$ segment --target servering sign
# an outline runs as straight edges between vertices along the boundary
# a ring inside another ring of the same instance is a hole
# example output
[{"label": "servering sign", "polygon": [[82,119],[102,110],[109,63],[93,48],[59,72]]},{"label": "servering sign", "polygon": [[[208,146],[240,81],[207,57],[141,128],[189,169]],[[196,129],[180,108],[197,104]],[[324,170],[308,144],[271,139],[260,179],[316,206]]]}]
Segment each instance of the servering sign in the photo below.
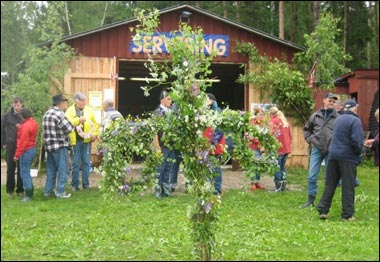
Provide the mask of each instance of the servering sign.
[{"label": "servering sign", "polygon": [[[140,40],[130,42],[130,53],[145,53],[168,54],[167,45],[167,40],[176,37],[182,37],[177,34],[174,35],[170,33],[160,33],[156,32],[152,35],[142,36]],[[217,56],[228,56],[229,44],[229,36],[225,35],[204,34],[203,37],[202,46],[200,51],[208,55],[215,51]],[[190,44],[195,39],[191,38],[183,39],[183,41]]]}]

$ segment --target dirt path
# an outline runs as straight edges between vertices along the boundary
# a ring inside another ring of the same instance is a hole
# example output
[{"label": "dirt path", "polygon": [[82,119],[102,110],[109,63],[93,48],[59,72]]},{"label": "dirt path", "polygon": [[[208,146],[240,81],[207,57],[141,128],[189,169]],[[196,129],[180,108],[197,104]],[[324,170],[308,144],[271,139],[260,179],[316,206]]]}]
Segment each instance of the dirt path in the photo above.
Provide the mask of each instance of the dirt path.
[{"label": "dirt path", "polygon": [[[223,190],[234,189],[238,189],[244,187],[248,187],[250,183],[249,184],[249,179],[245,176],[244,172],[240,170],[238,171],[232,171],[232,165],[222,165],[223,182],[222,186]],[[97,188],[101,179],[101,175],[94,172],[90,174],[90,187]],[[35,187],[44,187],[45,183],[45,174],[38,173],[38,177],[33,177],[33,183]],[[261,184],[262,184],[269,189],[272,189],[274,186],[272,177],[264,174],[261,178]],[[177,192],[185,192],[184,174],[181,170],[178,176],[178,183]],[[6,163],[2,159],[1,166],[1,183],[2,185],[6,183]],[[142,166],[137,164],[132,166],[132,170],[137,173]],[[287,189],[292,190],[296,186],[288,185]],[[71,180],[69,177],[69,184]]]}]

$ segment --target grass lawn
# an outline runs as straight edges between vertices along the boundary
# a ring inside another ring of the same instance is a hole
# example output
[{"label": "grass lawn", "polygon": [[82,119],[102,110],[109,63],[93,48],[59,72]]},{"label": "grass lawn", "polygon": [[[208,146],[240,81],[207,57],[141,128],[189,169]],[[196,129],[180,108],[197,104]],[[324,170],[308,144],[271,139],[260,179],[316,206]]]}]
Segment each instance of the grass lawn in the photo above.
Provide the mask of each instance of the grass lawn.
[{"label": "grass lawn", "polygon": [[[192,195],[181,194],[174,198],[157,201],[150,192],[143,195],[136,195],[117,197],[112,200],[104,200],[98,189],[76,192],[71,199],[43,198],[43,188],[37,188],[33,202],[23,203],[17,198],[8,198],[3,185],[1,191],[1,260],[74,260],[194,260],[190,229],[187,217],[187,210],[196,201]],[[342,222],[340,218],[341,202],[341,188],[337,190],[328,221],[321,221],[315,208],[300,209],[298,206],[306,201],[306,171],[301,169],[288,169],[288,178],[290,183],[300,185],[304,190],[279,193],[270,193],[265,191],[251,192],[247,190],[230,190],[223,193],[220,211],[219,229],[217,235],[217,248],[212,260],[282,260],[308,260],[379,261],[379,169],[368,163],[359,167],[360,186],[356,188],[356,222]],[[323,175],[320,173],[318,201],[321,195],[323,187]]]}]

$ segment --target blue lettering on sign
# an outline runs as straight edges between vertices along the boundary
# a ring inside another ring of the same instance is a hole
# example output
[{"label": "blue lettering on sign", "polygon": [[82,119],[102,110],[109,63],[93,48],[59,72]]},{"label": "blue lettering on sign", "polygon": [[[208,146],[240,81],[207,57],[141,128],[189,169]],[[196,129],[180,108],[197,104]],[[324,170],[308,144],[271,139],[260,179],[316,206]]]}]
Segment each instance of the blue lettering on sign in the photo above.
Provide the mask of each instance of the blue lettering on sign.
[{"label": "blue lettering on sign", "polygon": [[[144,35],[139,37],[139,39],[132,40],[130,43],[130,53],[143,53],[164,54],[168,54],[167,43],[168,40],[177,37],[179,41],[189,44],[191,47],[195,40],[195,38],[190,38],[184,39],[180,34],[162,33],[158,33],[156,32],[152,35]],[[215,51],[217,56],[228,56],[229,44],[229,36],[225,35],[204,34],[201,45],[201,50],[195,50],[193,51],[202,52],[207,55],[211,55],[210,54]]]}]

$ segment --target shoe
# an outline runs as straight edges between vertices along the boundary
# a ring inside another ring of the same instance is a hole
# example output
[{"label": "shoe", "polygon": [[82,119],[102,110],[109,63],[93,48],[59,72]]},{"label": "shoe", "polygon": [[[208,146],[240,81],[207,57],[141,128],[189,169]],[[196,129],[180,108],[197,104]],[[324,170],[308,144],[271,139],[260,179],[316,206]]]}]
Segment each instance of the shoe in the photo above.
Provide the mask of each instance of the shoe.
[{"label": "shoe", "polygon": [[162,199],[161,192],[161,185],[157,185],[159,184],[155,185],[154,190],[154,195],[156,198],[157,199]]},{"label": "shoe", "polygon": [[256,183],[251,183],[251,185],[250,190],[253,191],[257,190],[257,188]]},{"label": "shoe", "polygon": [[11,193],[7,193],[9,197],[13,197],[14,195],[14,193],[10,192]]},{"label": "shoe", "polygon": [[256,189],[266,190],[266,188],[259,183],[255,183],[256,185]]},{"label": "shoe", "polygon": [[51,197],[55,196],[55,192],[53,191],[49,193],[44,193],[44,197],[48,197],[46,198]]},{"label": "shoe", "polygon": [[354,217],[349,217],[347,218],[342,218],[343,221],[348,222],[353,222],[357,219]]},{"label": "shoe", "polygon": [[56,197],[59,198],[64,199],[72,197],[71,196],[71,194],[66,194],[68,193],[64,192],[59,194],[57,193],[56,192]]},{"label": "shoe", "polygon": [[175,188],[173,186],[171,189],[172,194],[174,191],[175,193]]},{"label": "shoe", "polygon": [[27,196],[24,196],[22,200],[21,198],[21,202],[28,202],[32,200],[32,198]]},{"label": "shoe", "polygon": [[72,192],[79,191],[80,191],[79,187],[74,187],[73,185],[72,190]]},{"label": "shoe", "polygon": [[324,213],[320,214],[319,218],[322,220],[326,220],[328,218],[327,214],[322,214]]},{"label": "shoe", "polygon": [[20,192],[22,193],[17,193],[17,196],[22,197],[24,197],[24,192]]}]

